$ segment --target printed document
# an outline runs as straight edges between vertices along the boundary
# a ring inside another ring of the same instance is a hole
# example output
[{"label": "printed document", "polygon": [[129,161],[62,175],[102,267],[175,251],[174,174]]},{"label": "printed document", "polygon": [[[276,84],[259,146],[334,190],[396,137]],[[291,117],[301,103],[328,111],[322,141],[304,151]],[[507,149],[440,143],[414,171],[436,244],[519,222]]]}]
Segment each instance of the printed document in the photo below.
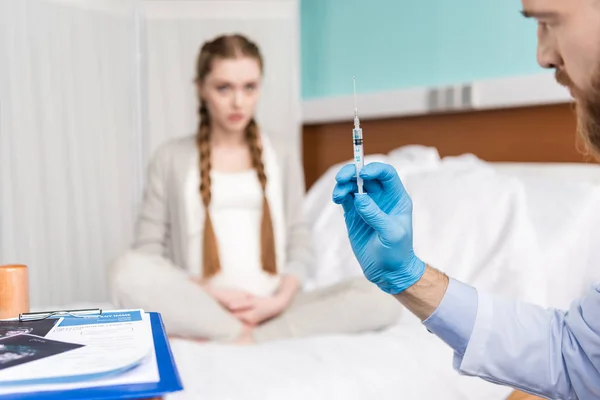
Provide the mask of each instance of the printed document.
[{"label": "printed document", "polygon": [[96,317],[64,317],[44,336],[48,340],[82,346],[47,357],[12,367],[0,370],[0,394],[23,392],[34,392],[46,390],[63,390],[73,388],[95,387],[107,385],[113,386],[123,384],[158,382],[159,378],[150,323],[150,316],[141,310],[105,312]]}]

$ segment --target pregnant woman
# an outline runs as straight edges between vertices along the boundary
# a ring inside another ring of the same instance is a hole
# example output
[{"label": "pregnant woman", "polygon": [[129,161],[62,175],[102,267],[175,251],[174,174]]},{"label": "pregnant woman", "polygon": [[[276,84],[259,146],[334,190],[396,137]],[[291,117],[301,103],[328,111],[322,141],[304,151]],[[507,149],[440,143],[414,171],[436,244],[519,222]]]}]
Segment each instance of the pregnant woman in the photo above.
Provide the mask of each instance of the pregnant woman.
[{"label": "pregnant woman", "polygon": [[304,180],[298,149],[293,147],[276,149],[257,125],[254,116],[260,93],[264,62],[257,46],[242,35],[226,35],[204,44],[197,59],[195,83],[199,101],[199,126],[195,135],[170,141],[158,149],[149,166],[147,182],[132,248],[111,266],[111,290],[114,304],[126,308],[139,308],[160,312],[170,335],[194,339],[236,343],[249,343],[277,339],[336,333],[355,333],[382,329],[396,322],[400,308],[395,301],[362,277],[348,280],[324,289],[302,292],[302,282],[313,260],[310,231],[303,216]]}]

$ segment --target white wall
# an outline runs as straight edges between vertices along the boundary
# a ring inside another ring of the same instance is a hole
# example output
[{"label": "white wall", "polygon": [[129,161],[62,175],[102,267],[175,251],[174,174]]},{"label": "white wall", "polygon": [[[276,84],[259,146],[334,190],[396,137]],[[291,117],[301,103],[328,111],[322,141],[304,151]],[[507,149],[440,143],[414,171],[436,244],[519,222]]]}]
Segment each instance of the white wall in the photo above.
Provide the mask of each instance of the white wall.
[{"label": "white wall", "polygon": [[[504,108],[533,106],[572,102],[568,89],[556,83],[553,72],[545,72],[529,75],[479,80],[462,84],[436,87],[423,87],[358,94],[357,100],[360,119],[389,118],[424,115],[441,112],[456,112]],[[351,95],[310,99],[303,102],[303,122],[307,124],[346,121],[352,123],[354,104],[354,97]]]},{"label": "white wall", "polygon": [[133,134],[136,129],[133,57],[135,45],[131,31],[132,12],[131,3],[97,0],[96,5],[106,8],[92,10],[54,1],[0,1],[0,263],[26,263],[30,269],[30,288],[32,304],[80,300],[101,301],[106,295],[105,264],[129,238],[133,209],[135,176],[131,159],[138,151]]},{"label": "white wall", "polygon": [[147,148],[149,155],[162,143],[170,138],[188,135],[195,132],[198,123],[197,102],[193,84],[195,60],[203,42],[223,33],[242,33],[258,44],[265,60],[265,74],[262,95],[257,114],[257,121],[272,137],[275,143],[289,140],[300,141],[301,111],[299,76],[298,0],[252,1],[145,1],[143,12],[146,20],[147,84],[148,89],[149,133]]}]

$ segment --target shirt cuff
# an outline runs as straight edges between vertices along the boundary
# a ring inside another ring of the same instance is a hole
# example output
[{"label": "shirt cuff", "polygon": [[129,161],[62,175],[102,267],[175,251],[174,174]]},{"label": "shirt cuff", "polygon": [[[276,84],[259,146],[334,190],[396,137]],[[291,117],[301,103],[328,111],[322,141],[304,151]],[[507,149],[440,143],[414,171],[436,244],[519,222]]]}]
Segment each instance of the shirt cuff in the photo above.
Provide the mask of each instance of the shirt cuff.
[{"label": "shirt cuff", "polygon": [[477,315],[478,301],[478,297],[476,289],[470,286],[450,278],[446,292],[441,302],[434,312],[423,323],[428,331],[436,335],[454,350],[458,355],[463,356],[469,342]]}]

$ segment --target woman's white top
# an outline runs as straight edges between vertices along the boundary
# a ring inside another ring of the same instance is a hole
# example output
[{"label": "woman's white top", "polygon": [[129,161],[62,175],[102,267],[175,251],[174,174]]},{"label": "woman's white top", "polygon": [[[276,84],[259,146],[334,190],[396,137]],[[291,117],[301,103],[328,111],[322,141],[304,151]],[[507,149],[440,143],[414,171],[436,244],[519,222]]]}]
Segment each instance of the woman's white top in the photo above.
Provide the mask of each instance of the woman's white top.
[{"label": "woman's white top", "polygon": [[[231,172],[211,171],[211,195],[210,214],[217,241],[221,267],[221,271],[211,279],[211,284],[217,288],[243,290],[258,296],[271,296],[277,289],[280,282],[280,276],[269,274],[262,269],[260,231],[262,215],[263,192],[255,170],[251,169],[239,172]],[[201,235],[196,234],[189,237],[189,249],[197,249],[189,252],[190,264],[201,266],[200,254]],[[197,191],[192,198],[187,199],[190,205],[201,200]],[[193,232],[201,232],[204,227],[197,227]]]}]

